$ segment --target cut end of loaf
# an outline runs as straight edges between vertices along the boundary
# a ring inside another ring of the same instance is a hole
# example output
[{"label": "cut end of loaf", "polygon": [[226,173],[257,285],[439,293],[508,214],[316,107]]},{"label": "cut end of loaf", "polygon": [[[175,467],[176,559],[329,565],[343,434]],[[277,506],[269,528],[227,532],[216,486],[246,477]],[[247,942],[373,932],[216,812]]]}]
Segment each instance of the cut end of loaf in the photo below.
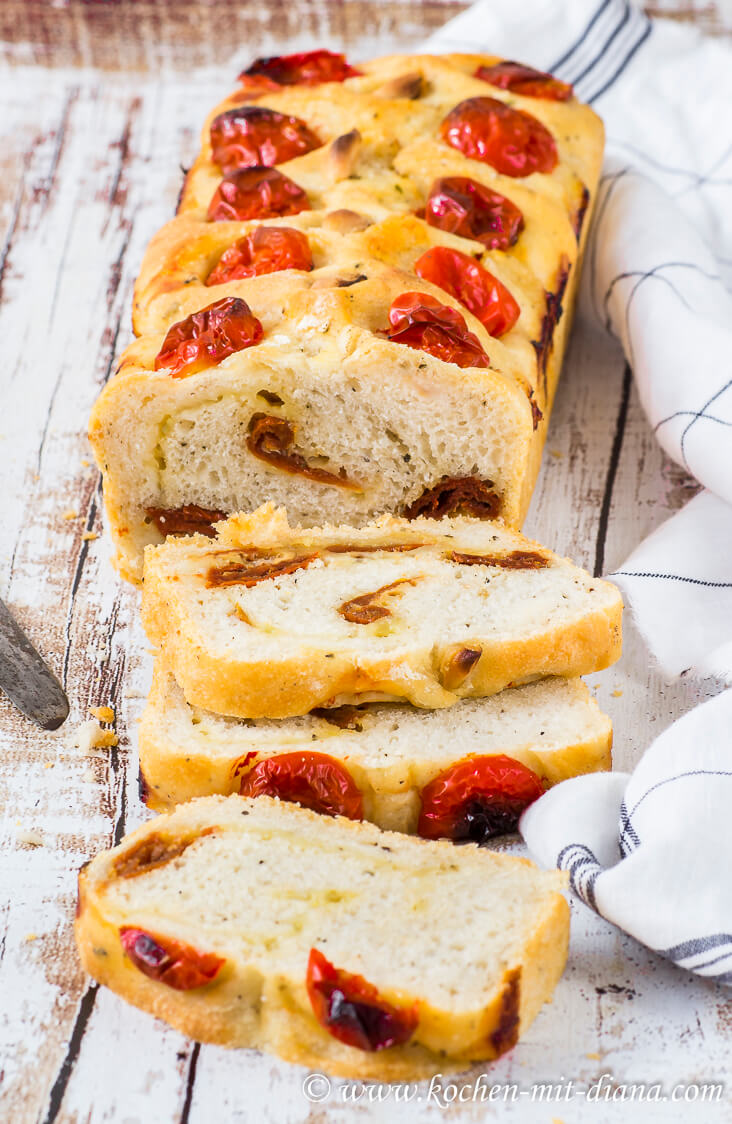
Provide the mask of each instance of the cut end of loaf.
[{"label": "cut end of loaf", "polygon": [[430,708],[450,706],[462,697],[480,697],[551,675],[576,676],[599,670],[619,658],[622,600],[616,588],[588,574],[500,523],[458,519],[410,521],[386,516],[366,527],[291,528],[283,511],[267,505],[254,514],[238,516],[217,527],[217,539],[171,540],[147,551],[142,616],[151,639],[164,655],[190,704],[220,713],[245,718],[285,718],[317,708],[381,696]]}]

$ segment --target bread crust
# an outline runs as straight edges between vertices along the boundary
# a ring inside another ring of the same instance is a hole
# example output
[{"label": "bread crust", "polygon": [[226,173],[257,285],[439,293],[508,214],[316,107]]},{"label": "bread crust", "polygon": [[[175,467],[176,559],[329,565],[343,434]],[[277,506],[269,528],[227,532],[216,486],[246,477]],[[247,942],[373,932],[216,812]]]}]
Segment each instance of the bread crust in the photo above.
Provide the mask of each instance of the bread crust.
[{"label": "bread crust", "polygon": [[[74,930],[82,963],[91,976],[130,1003],[151,1013],[196,1040],[232,1047],[251,1047],[277,1054],[284,1059],[338,1076],[388,1081],[422,1079],[439,1072],[455,1072],[476,1062],[491,1060],[512,1047],[551,996],[566,963],[569,932],[569,908],[560,891],[567,877],[556,871],[542,876],[548,885],[536,904],[534,922],[515,961],[501,969],[495,988],[480,1010],[462,1013],[432,1006],[422,997],[404,993],[384,997],[404,1004],[419,999],[420,1023],[411,1042],[371,1054],[345,1045],[331,1036],[313,1017],[302,979],[286,975],[265,975],[254,963],[230,960],[215,983],[187,992],[176,991],[138,971],[124,955],[119,938],[119,925],[138,922],[134,913],[127,917],[105,901],[105,891],[115,858],[152,833],[167,830],[170,817],[160,817],[129,835],[118,848],[97,856],[79,874],[79,908]],[[193,822],[197,826],[227,827],[227,803],[246,804],[240,797],[198,799],[174,813],[179,823]],[[341,844],[376,837],[398,848],[402,836],[378,833],[373,825],[340,820],[325,823]],[[278,818],[301,820],[304,830],[314,818],[322,831],[322,819],[309,811],[262,797],[250,803],[276,805]],[[482,851],[481,860],[510,868],[514,864],[532,866],[527,860]],[[419,841],[419,847],[452,849],[450,843]],[[465,846],[465,858],[479,850],[473,845]]]}]

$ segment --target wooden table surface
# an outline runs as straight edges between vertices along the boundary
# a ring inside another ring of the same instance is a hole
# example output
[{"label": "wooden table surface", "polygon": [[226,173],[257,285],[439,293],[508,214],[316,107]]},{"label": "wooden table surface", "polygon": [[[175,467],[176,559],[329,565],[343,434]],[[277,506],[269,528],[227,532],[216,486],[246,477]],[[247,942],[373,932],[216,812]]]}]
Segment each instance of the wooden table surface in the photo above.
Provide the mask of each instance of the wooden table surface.
[{"label": "wooden table surface", "polygon": [[[598,1104],[589,1112],[582,1097],[551,1105],[531,1101],[531,1082],[572,1080],[586,1085],[606,1072],[617,1082],[715,1082],[728,1077],[732,1018],[723,990],[676,970],[574,902],[570,963],[555,997],[515,1050],[489,1070],[492,1082],[516,1082],[525,1093],[517,1102],[499,1105],[467,1101],[444,1110],[420,1085],[421,1101],[375,1103],[345,1082],[335,1082],[324,1104],[308,1103],[301,1086],[308,1071],[250,1052],[198,1046],[91,984],[77,964],[72,935],[76,872],[82,862],[148,816],[137,795],[136,726],[151,669],[138,618],[137,593],[119,580],[108,562],[98,479],[85,437],[86,418],[118,350],[130,340],[129,313],[133,280],[148,239],[172,214],[182,172],[194,155],[202,116],[230,88],[238,63],[249,55],[343,43],[354,58],[414,45],[462,6],[448,0],[292,0],[260,5],[230,0],[103,3],[5,0],[0,6],[0,130],[0,339],[5,357],[0,384],[0,481],[3,501],[0,540],[0,592],[63,681],[73,703],[70,721],[57,734],[41,734],[0,698],[0,1121],[9,1124],[97,1122],[120,1124],[224,1124],[231,1122],[460,1121],[730,1121],[730,1104]],[[599,573],[615,568],[637,542],[693,495],[696,486],[660,453],[640,410],[630,375],[617,348],[576,325],[527,531]],[[616,725],[616,767],[630,769],[653,735],[716,689],[712,683],[662,682],[628,619],[624,658],[615,668],[590,680]],[[110,704],[116,709],[119,746],[85,756],[73,747],[73,731],[93,707]],[[720,33],[732,31],[732,4],[667,3],[654,5]]]}]

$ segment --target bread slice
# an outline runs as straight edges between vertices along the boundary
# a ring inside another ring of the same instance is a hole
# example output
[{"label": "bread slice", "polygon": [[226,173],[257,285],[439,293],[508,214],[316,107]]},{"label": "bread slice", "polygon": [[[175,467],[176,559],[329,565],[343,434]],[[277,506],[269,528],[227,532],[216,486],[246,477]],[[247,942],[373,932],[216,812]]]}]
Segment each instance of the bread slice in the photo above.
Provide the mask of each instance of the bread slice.
[{"label": "bread slice", "polygon": [[349,774],[362,796],[364,818],[387,830],[417,833],[422,789],[438,775],[469,758],[504,754],[534,772],[547,786],[576,775],[610,768],[612,727],[581,679],[553,678],[506,690],[487,699],[464,699],[448,710],[427,711],[400,704],[373,703],[357,708],[326,710],[291,719],[252,721],[225,717],[189,705],[170,671],[158,660],[154,668],[152,688],[141,722],[139,740],[141,785],[148,807],[161,812],[195,797],[239,792],[242,782],[256,764],[284,754],[303,754],[293,761],[306,761],[311,753],[325,755]]},{"label": "bread slice", "polygon": [[576,676],[601,669],[619,657],[622,602],[619,591],[497,522],[455,519],[409,521],[385,516],[367,527],[290,528],[284,510],[266,505],[251,515],[236,516],[218,526],[217,538],[172,539],[146,551],[142,608],[143,622],[191,704],[219,713],[246,718],[283,718],[346,703],[405,699],[421,707],[450,707],[458,698],[492,695],[505,687],[553,675]]},{"label": "bread slice", "polygon": [[[561,892],[566,875],[541,871],[526,860],[468,845],[461,847],[379,831],[374,825],[327,817],[264,797],[248,800],[233,796],[199,799],[141,827],[112,850],[98,855],[80,874],[76,937],[84,967],[100,983],[196,1039],[225,1045],[255,1047],[333,1074],[383,1080],[420,1078],[496,1057],[511,1048],[551,995],[565,964],[570,913]],[[331,1028],[321,1024],[310,1001],[306,978],[313,948],[343,974],[336,981],[341,994],[328,993]],[[360,1027],[372,1028],[362,1048],[336,1039],[349,1013],[350,1002],[362,1003],[352,1015]],[[362,977],[377,993],[353,988],[353,976]]]}]

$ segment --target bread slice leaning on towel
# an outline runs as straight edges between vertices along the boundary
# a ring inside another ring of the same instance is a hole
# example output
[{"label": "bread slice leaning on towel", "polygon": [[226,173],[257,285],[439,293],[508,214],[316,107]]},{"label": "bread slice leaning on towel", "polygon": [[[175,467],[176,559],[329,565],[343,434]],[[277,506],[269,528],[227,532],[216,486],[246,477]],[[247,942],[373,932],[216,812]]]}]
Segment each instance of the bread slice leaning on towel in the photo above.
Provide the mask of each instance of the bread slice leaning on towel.
[{"label": "bread slice leaning on towel", "polygon": [[[373,703],[356,708],[338,708],[289,719],[255,721],[229,718],[189,705],[170,671],[157,660],[151,690],[139,731],[141,785],[148,806],[160,812],[196,797],[237,792],[253,767],[276,756],[297,754],[296,762],[327,758],[347,773],[361,794],[364,818],[387,830],[417,833],[422,789],[439,774],[469,758],[504,755],[516,760],[549,785],[576,775],[610,768],[611,724],[580,679],[553,678],[507,690],[489,698],[463,700],[450,708],[429,712],[401,704]],[[283,797],[276,776],[270,782]]]},{"label": "bread slice leaning on towel", "polygon": [[[553,992],[566,960],[569,911],[561,892],[566,877],[557,871],[541,872],[529,861],[468,845],[461,847],[382,832],[373,825],[326,817],[264,797],[248,800],[234,796],[199,799],[141,827],[114,849],[97,856],[80,874],[76,937],[85,969],[99,982],[195,1039],[226,1045],[255,1047],[333,1074],[383,1080],[420,1078],[496,1057],[511,1048]],[[307,991],[308,966],[313,948],[339,972],[340,1008],[331,988],[319,1021]],[[360,1028],[372,1028],[364,1048],[335,1037],[350,1015]],[[399,1029],[395,1044],[374,1048],[386,1040],[385,1028]],[[353,989],[356,975],[376,990]]]},{"label": "bread slice leaning on towel", "polygon": [[251,515],[236,516],[218,526],[217,538],[173,539],[146,550],[142,611],[144,625],[191,704],[219,713],[246,718],[291,717],[319,707],[380,700],[406,700],[423,707],[449,707],[459,698],[492,695],[506,687],[557,674],[575,676],[601,670],[619,657],[622,602],[619,591],[500,523],[466,519],[404,520],[385,516],[367,527],[290,528],[284,510],[266,505]]}]

